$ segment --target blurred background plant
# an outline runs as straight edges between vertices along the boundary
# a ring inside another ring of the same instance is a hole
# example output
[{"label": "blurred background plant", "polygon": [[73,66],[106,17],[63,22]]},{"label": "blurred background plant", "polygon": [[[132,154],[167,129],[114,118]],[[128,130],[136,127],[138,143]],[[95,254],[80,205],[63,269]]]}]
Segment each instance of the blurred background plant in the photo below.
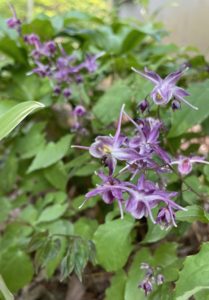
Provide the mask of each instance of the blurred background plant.
[{"label": "blurred background plant", "polygon": [[[58,6],[54,6],[52,1],[38,1],[34,3],[33,13],[46,12],[31,19],[31,10],[27,14],[28,19],[22,26],[22,35],[34,33],[40,37],[42,43],[54,41],[58,49],[64,49],[67,55],[75,54],[79,62],[85,61],[86,55],[104,53],[97,60],[97,68],[91,73],[85,72],[81,83],[70,82],[72,94],[65,98],[62,94],[54,95],[51,78],[43,78],[31,73],[35,63],[31,57],[31,47],[27,45],[15,30],[8,29],[4,16],[11,17],[5,4],[0,3],[3,14],[0,23],[0,114],[6,113],[13,105],[26,101],[37,100],[44,104],[46,108],[25,119],[0,145],[0,246],[0,272],[9,288],[18,300],[39,299],[94,300],[123,300],[144,299],[144,293],[137,287],[144,277],[144,272],[140,271],[140,264],[145,262],[160,271],[164,279],[164,284],[157,286],[147,299],[171,299],[169,295],[175,299],[186,299],[185,294],[190,296],[197,292],[195,300],[206,299],[203,289],[208,287],[208,276],[202,277],[202,271],[209,276],[207,263],[208,243],[204,243],[201,252],[197,253],[202,243],[208,240],[208,197],[209,167],[200,165],[194,168],[194,172],[186,177],[186,183],[192,185],[197,194],[191,192],[183,181],[174,174],[168,177],[168,189],[179,191],[178,202],[188,207],[188,212],[179,212],[177,216],[178,228],[162,231],[159,226],[155,226],[145,219],[135,221],[127,215],[123,221],[117,218],[119,214],[118,207],[114,205],[106,206],[99,197],[90,200],[79,211],[78,207],[83,202],[85,193],[98,182],[94,172],[101,165],[87,153],[76,151],[70,148],[70,144],[90,145],[95,136],[113,133],[121,106],[125,102],[128,113],[136,118],[141,116],[137,109],[137,104],[148,95],[151,89],[151,84],[131,71],[132,66],[142,69],[146,66],[164,76],[182,66],[190,66],[189,72],[181,79],[181,85],[188,88],[191,95],[188,100],[199,107],[198,112],[185,107],[174,113],[169,109],[162,109],[160,113],[165,122],[167,130],[162,139],[164,146],[174,157],[180,154],[189,155],[195,153],[208,155],[208,122],[209,118],[208,99],[209,84],[208,75],[208,63],[204,56],[192,47],[179,47],[174,44],[164,44],[163,40],[167,33],[163,25],[150,18],[145,23],[138,20],[121,20],[115,13],[111,14],[108,1],[60,1]],[[24,17],[27,11],[26,2],[16,2],[15,7],[19,16]],[[75,116],[74,109],[81,104],[87,113]],[[78,120],[86,132],[73,130]],[[195,273],[196,278],[188,284],[186,275]],[[186,259],[185,267],[181,273],[183,261],[188,254],[197,254]],[[125,131],[130,131],[127,120],[124,120]],[[150,115],[155,116],[157,111],[153,105]],[[70,11],[74,4],[79,11]],[[186,262],[198,259],[198,264]],[[173,287],[176,282],[176,295]],[[63,16],[58,12],[66,12]],[[83,284],[78,280],[83,278]]]}]

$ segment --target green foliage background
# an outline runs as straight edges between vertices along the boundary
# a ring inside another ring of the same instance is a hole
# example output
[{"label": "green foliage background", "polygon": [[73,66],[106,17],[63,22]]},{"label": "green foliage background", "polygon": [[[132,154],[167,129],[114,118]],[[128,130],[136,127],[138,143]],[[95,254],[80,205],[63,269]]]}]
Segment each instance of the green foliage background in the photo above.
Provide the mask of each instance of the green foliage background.
[{"label": "green foliage background", "polygon": [[[68,276],[74,273],[81,279],[86,267],[112,275],[110,287],[106,291],[106,300],[124,300],[144,299],[144,293],[137,286],[145,274],[139,268],[141,262],[148,262],[154,267],[160,267],[165,279],[164,285],[157,287],[148,299],[183,300],[192,295],[198,300],[205,299],[205,291],[209,286],[208,242],[202,237],[190,245],[192,250],[188,252],[188,232],[192,232],[194,239],[193,224],[209,224],[209,218],[206,208],[209,190],[209,168],[198,165],[192,174],[185,178],[186,182],[174,174],[168,175],[168,189],[179,191],[177,201],[189,210],[177,214],[178,228],[165,231],[148,221],[142,222],[134,220],[127,214],[123,221],[119,219],[118,206],[105,206],[99,197],[90,200],[79,210],[79,205],[83,202],[85,193],[98,183],[94,171],[100,167],[100,163],[88,154],[71,149],[72,144],[90,145],[96,136],[113,133],[121,105],[125,102],[127,111],[134,117],[139,117],[135,106],[151,91],[151,85],[130,70],[132,66],[141,69],[147,66],[164,76],[186,62],[191,68],[181,82],[191,93],[188,101],[200,107],[197,112],[183,105],[181,110],[174,113],[169,109],[163,108],[160,113],[166,124],[167,132],[163,138],[164,146],[174,157],[178,154],[191,155],[199,149],[199,143],[209,135],[208,124],[209,120],[208,97],[209,86],[208,73],[208,63],[200,53],[193,52],[191,48],[180,48],[172,44],[166,45],[161,42],[166,32],[161,24],[150,21],[144,24],[134,20],[130,22],[121,20],[110,14],[108,20],[97,14],[75,13],[70,11],[63,16],[38,16],[23,26],[23,33],[35,32],[40,35],[43,41],[51,39],[60,40],[68,53],[76,53],[81,60],[89,53],[105,52],[98,62],[98,70],[92,74],[85,74],[82,85],[72,85],[73,96],[67,103],[61,95],[58,99],[53,96],[50,82],[35,75],[25,76],[33,68],[29,55],[29,50],[14,31],[8,30],[3,19],[0,20],[0,116],[10,111],[11,107],[27,102],[37,100],[44,104],[45,108],[35,113],[22,122],[0,145],[0,220],[1,224],[0,249],[0,272],[8,287],[21,300],[24,292],[23,288],[30,285],[34,279],[41,275],[42,282],[57,282],[61,279],[66,288]],[[90,134],[84,137],[70,131],[71,120],[69,111],[77,104],[83,102],[90,116],[85,125]],[[101,15],[103,10],[103,1],[84,2],[97,10],[97,2],[101,7]],[[196,124],[202,125],[200,132],[186,132]],[[65,2],[59,1],[60,11],[71,8],[71,0],[65,8]],[[189,184],[200,194],[200,198],[188,189],[185,183]],[[17,2],[17,11],[24,11],[24,3]],[[154,105],[151,109],[151,115],[156,116],[157,111]],[[191,278],[194,272],[196,277],[187,284],[187,275]],[[190,143],[187,148],[181,148],[182,143]],[[127,131],[134,130],[127,125]]]}]

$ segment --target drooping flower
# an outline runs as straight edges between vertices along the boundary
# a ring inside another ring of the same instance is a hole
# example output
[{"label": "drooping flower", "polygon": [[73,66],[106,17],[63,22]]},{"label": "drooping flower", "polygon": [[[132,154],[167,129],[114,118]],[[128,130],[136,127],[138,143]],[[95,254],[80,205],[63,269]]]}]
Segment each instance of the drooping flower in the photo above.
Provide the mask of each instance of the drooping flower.
[{"label": "drooping flower", "polygon": [[168,104],[171,100],[175,98],[181,102],[183,102],[192,108],[197,110],[198,108],[187,101],[184,97],[189,96],[189,93],[184,89],[176,85],[177,82],[181,77],[186,69],[177,71],[173,73],[171,73],[163,79],[155,72],[149,70],[145,68],[144,72],[139,71],[134,68],[131,69],[143,77],[149,80],[154,84],[154,88],[150,94],[155,104],[160,105],[164,105]]},{"label": "drooping flower", "polygon": [[[185,209],[170,199],[177,194],[173,192],[167,192],[159,188],[152,182],[145,179],[143,174],[138,181],[137,185],[132,185],[134,184],[129,183],[126,190],[129,194],[129,198],[126,202],[126,206],[125,207],[126,211],[130,213],[134,218],[139,219],[145,216],[145,217],[149,216],[152,222],[156,223],[152,213],[152,209],[161,203],[165,204],[168,207],[173,210],[185,210]],[[123,187],[124,191],[126,189]]]},{"label": "drooping flower", "polygon": [[172,226],[176,227],[177,226],[175,220],[175,214],[171,206],[167,206],[169,207],[164,207],[160,209],[157,216],[156,223],[160,225],[162,229],[168,229]]},{"label": "drooping flower", "polygon": [[[123,218],[123,210],[122,206],[123,196],[121,187],[123,184],[120,180],[112,177],[113,176],[108,176],[104,174],[104,173],[100,171],[101,172],[96,173],[100,178],[102,180],[102,184],[97,186],[97,187],[86,194],[86,199],[88,199],[97,195],[101,195],[101,196],[103,200],[106,204],[112,204],[115,199],[118,203],[118,205],[120,210],[121,218]],[[116,186],[117,184],[117,188],[115,190],[114,186]],[[85,200],[84,203],[86,202]]]},{"label": "drooping flower", "polygon": [[144,280],[137,286],[143,289],[145,294],[145,296],[147,296],[152,292],[153,288],[153,286],[150,280],[146,279]]},{"label": "drooping flower", "polygon": [[194,163],[198,163],[209,164],[209,162],[204,160],[204,157],[197,157],[199,156],[190,157],[180,156],[178,160],[175,160],[170,163],[170,165],[178,165],[178,170],[180,174],[184,175],[188,175],[192,170],[192,168]]},{"label": "drooping flower", "polygon": [[7,19],[7,26],[11,29],[16,29],[20,34],[21,27],[21,23],[20,19],[17,18],[17,15],[15,10],[13,6],[13,5],[10,4],[10,9],[13,15],[11,18]]},{"label": "drooping flower", "polygon": [[141,101],[138,105],[139,110],[143,113],[147,110],[149,109],[149,101],[148,103],[147,99],[145,99]]},{"label": "drooping flower", "polygon": [[138,287],[143,289],[146,296],[152,292],[155,284],[160,285],[162,285],[164,282],[164,276],[160,273],[159,272],[160,267],[151,267],[148,263],[142,262],[140,268],[143,270],[145,270],[145,275],[143,280],[139,283]]}]

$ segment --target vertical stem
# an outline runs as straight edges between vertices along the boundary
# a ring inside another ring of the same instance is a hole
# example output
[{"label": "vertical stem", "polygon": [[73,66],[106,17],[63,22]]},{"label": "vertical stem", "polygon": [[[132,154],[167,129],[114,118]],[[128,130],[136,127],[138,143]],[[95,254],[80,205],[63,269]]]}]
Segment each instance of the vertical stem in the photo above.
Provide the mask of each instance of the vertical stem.
[{"label": "vertical stem", "polygon": [[32,18],[34,7],[34,0],[27,0],[27,19],[29,20],[33,19]]}]

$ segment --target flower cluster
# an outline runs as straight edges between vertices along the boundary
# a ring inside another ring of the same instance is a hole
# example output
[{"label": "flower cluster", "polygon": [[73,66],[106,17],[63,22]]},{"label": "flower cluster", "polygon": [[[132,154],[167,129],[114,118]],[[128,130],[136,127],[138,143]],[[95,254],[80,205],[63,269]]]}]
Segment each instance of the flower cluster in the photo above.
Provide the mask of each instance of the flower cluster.
[{"label": "flower cluster", "polygon": [[[36,74],[42,78],[48,78],[53,88],[53,94],[55,97],[62,96],[67,100],[71,99],[72,91],[72,84],[79,84],[83,82],[83,76],[86,72],[91,73],[95,72],[97,68],[97,59],[104,54],[102,52],[95,55],[91,55],[87,54],[85,60],[81,62],[78,62],[78,58],[75,54],[68,55],[60,43],[53,40],[42,42],[40,37],[34,33],[28,34],[23,36],[21,33],[21,21],[17,17],[15,10],[12,5],[11,8],[13,17],[7,20],[7,24],[9,28],[17,30],[27,46],[30,47],[30,57],[34,67],[27,75]],[[84,125],[85,121],[84,117],[86,114],[86,108],[82,105],[79,104],[73,108],[72,116],[75,120],[74,125],[70,130],[85,134],[86,130]]]},{"label": "flower cluster", "polygon": [[[164,185],[161,186],[145,178],[146,171],[153,170],[157,175],[169,171],[169,167],[172,162],[170,157],[165,150],[161,147],[159,138],[163,125],[159,120],[151,118],[147,118],[135,121],[124,111],[124,104],[121,110],[116,132],[114,136],[98,136],[90,147],[80,146],[71,146],[81,149],[88,150],[93,157],[101,159],[108,169],[108,176],[100,171],[96,174],[102,179],[102,183],[86,194],[86,200],[99,194],[107,205],[116,200],[119,206],[122,218],[123,216],[123,209],[137,219],[149,216],[153,223],[159,223],[164,229],[172,226],[176,226],[175,217],[175,211],[185,209],[172,200],[178,193],[166,191]],[[134,136],[127,136],[121,133],[121,126],[123,115],[135,126]],[[130,174],[131,181],[123,181],[118,178],[119,174],[126,173]],[[120,162],[126,163],[125,165],[119,172],[115,177],[116,165]],[[159,211],[155,220],[152,210],[159,206]],[[135,185],[132,181],[136,176],[140,176]]]},{"label": "flower cluster", "polygon": [[69,99],[72,93],[71,87],[72,83],[80,84],[83,80],[82,72],[85,70],[91,73],[97,70],[97,65],[96,61],[99,56],[100,58],[101,53],[96,55],[87,55],[86,60],[78,64],[76,55],[68,55],[65,51],[61,45],[58,45],[52,40],[43,43],[38,35],[32,33],[24,36],[24,42],[31,47],[31,51],[30,55],[34,63],[35,67],[29,74],[34,73],[41,77],[48,77],[53,86],[53,91],[55,96],[63,95],[67,99]]},{"label": "flower cluster", "polygon": [[162,285],[164,282],[164,276],[160,273],[159,272],[158,268],[154,268],[150,266],[150,265],[146,263],[142,263],[141,265],[141,269],[146,271],[145,276],[142,282],[139,283],[138,287],[142,288],[144,290],[145,296],[149,295],[153,290],[153,285]]}]

